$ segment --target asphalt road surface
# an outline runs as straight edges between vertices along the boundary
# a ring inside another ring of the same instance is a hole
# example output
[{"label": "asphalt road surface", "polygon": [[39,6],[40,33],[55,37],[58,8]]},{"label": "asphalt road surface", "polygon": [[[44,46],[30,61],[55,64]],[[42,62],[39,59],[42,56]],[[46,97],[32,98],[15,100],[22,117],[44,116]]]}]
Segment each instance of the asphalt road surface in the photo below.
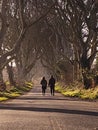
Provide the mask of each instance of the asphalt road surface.
[{"label": "asphalt road surface", "polygon": [[24,95],[17,98],[18,99],[8,100],[10,101],[0,103],[0,130],[98,130],[98,102],[84,101],[79,100],[71,98],[67,98],[63,96],[59,93],[55,93],[55,96],[51,96],[48,89],[45,96],[42,96],[40,87],[34,87],[30,92]]}]

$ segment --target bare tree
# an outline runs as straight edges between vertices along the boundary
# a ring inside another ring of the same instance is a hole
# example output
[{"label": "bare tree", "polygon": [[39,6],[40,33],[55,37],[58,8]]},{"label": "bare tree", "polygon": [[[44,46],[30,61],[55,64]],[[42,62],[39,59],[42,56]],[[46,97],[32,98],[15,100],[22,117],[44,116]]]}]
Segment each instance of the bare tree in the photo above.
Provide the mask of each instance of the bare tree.
[{"label": "bare tree", "polygon": [[91,71],[91,66],[95,57],[97,52],[96,47],[97,49],[98,37],[98,28],[97,24],[98,20],[98,3],[95,1],[90,0],[90,4],[89,5],[89,1],[80,0],[82,1],[76,0],[68,0],[70,1],[65,0],[67,1],[62,1],[59,3],[58,4],[59,7],[58,12],[62,17],[66,21],[64,27],[65,25],[65,31],[64,33],[67,40],[72,44],[76,55],[76,59],[75,59],[81,68],[84,84],[86,88],[89,88],[91,85],[89,78]]}]

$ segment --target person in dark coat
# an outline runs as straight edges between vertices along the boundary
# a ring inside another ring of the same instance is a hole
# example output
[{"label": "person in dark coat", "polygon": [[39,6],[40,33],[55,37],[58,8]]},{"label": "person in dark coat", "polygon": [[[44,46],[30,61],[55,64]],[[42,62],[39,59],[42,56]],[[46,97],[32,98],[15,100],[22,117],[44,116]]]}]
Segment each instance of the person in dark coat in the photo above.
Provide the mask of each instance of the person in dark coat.
[{"label": "person in dark coat", "polygon": [[45,95],[46,90],[47,86],[47,81],[44,76],[43,78],[40,83],[41,83],[42,87],[42,95]]},{"label": "person in dark coat", "polygon": [[53,95],[54,97],[55,87],[55,79],[52,75],[50,79],[49,78],[49,83],[51,95]]}]

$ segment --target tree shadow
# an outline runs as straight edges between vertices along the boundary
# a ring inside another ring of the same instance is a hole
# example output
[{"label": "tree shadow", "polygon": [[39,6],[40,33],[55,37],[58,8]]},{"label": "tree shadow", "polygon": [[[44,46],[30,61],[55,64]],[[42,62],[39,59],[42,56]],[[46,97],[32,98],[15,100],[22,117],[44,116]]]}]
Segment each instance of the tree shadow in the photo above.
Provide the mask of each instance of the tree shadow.
[{"label": "tree shadow", "polygon": [[44,97],[46,98],[42,97],[37,98],[39,97],[35,98],[37,97],[33,98],[35,97],[32,98],[26,97],[21,98],[23,97],[19,97],[19,98],[16,99],[19,100],[32,100],[30,101],[35,100],[68,100],[70,99],[59,98],[49,97],[51,98],[48,97]]},{"label": "tree shadow", "polygon": [[2,105],[1,103],[0,108],[0,109],[7,110],[15,110],[19,111],[17,110],[21,111],[25,111],[40,112],[48,112],[53,113],[51,112],[55,113],[70,114],[86,115],[91,116],[98,116],[98,112],[91,111],[77,110],[62,109],[58,108],[51,108],[37,107],[33,107],[29,106],[31,107],[26,107],[27,104],[22,104],[24,105],[17,106],[17,104],[4,104]]},{"label": "tree shadow", "polygon": [[[65,100],[72,101],[84,101],[81,99],[77,97],[65,97],[61,96],[63,97],[59,96],[58,96],[44,95],[46,96],[39,95],[41,96],[37,96],[33,97],[35,96],[31,97],[26,97],[28,96],[24,97],[21,97],[21,96],[16,99],[19,100],[62,100],[67,101]],[[84,100],[85,101],[91,101],[89,100]]]}]

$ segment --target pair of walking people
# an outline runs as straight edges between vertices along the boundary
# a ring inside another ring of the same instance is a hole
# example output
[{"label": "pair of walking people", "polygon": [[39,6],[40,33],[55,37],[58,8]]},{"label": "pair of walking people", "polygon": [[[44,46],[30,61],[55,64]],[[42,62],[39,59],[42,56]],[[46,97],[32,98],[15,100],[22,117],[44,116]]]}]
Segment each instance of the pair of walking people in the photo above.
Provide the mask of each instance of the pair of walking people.
[{"label": "pair of walking people", "polygon": [[42,89],[42,93],[44,96],[46,91],[47,85],[47,84],[49,85],[51,94],[52,95],[54,96],[55,88],[55,79],[52,75],[50,79],[49,78],[49,83],[47,83],[47,80],[46,80],[44,76],[42,80],[41,81]]}]

